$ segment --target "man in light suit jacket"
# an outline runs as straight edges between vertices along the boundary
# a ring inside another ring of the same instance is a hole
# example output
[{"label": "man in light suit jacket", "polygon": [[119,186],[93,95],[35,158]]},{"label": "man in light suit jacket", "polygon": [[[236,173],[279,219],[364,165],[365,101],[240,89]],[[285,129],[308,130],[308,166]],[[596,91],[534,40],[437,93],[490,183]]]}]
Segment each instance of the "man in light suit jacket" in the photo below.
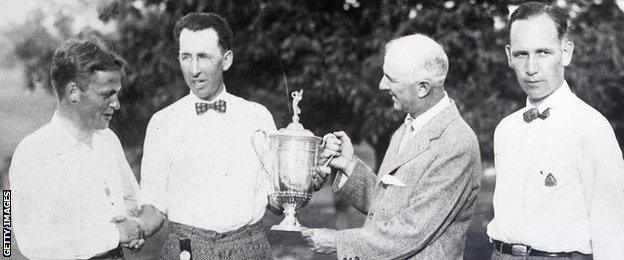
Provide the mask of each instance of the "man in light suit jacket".
[{"label": "man in light suit jacket", "polygon": [[480,183],[481,168],[479,147],[475,134],[461,117],[454,102],[443,89],[448,69],[448,59],[442,47],[433,40],[423,35],[415,34],[396,39],[387,43],[380,89],[389,93],[394,101],[394,108],[408,114],[405,121],[394,134],[385,157],[377,174],[355,156],[351,141],[344,132],[336,132],[327,136],[327,144],[321,155],[320,166],[333,155],[328,167],[318,166],[315,174],[316,181],[322,181],[331,171],[330,167],[339,170],[333,185],[334,191],[367,216],[363,227],[343,230],[319,229],[309,229],[302,232],[304,238],[316,253],[336,253],[339,259],[462,259],[466,233],[471,220]]}]

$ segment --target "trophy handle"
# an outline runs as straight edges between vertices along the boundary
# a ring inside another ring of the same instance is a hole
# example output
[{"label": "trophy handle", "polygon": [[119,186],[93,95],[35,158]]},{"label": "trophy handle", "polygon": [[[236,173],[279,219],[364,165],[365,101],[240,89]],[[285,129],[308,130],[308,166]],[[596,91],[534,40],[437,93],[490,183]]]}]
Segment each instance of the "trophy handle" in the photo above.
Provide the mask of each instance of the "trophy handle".
[{"label": "trophy handle", "polygon": [[[267,167],[268,163],[265,160],[267,155],[269,151],[269,148],[267,144],[268,134],[264,130],[258,129],[254,131],[251,137],[251,141],[255,152],[258,157],[261,164],[263,170],[271,177],[273,176],[271,170]],[[262,138],[258,138],[258,133],[262,133]]]},{"label": "trophy handle", "polygon": [[[332,133],[330,133],[323,136],[322,141],[318,148],[319,149],[321,149],[325,147],[326,143],[326,139],[331,136],[331,137],[338,138]],[[334,157],[334,155],[331,155],[329,159],[322,165],[325,167],[329,166],[328,165]],[[320,152],[319,153],[320,155]]]}]

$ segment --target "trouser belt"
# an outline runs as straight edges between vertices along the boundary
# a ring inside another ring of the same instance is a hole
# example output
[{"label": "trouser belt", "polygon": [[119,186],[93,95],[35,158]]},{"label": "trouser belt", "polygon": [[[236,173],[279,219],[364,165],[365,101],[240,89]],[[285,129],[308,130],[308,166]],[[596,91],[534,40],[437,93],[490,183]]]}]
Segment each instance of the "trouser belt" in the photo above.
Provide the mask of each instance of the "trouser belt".
[{"label": "trouser belt", "polygon": [[534,249],[530,246],[519,244],[510,244],[502,242],[497,240],[493,240],[495,249],[500,252],[504,254],[508,254],[516,256],[530,256],[553,257],[571,257],[574,255],[587,256],[586,260],[587,259],[592,259],[592,254],[585,254],[578,252],[550,252]]}]

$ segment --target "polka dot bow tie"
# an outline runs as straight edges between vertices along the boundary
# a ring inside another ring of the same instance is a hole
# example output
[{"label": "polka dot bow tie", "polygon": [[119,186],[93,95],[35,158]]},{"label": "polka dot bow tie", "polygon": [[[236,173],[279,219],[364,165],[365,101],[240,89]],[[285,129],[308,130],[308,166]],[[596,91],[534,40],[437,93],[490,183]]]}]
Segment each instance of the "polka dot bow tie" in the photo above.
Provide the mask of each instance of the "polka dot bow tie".
[{"label": "polka dot bow tie", "polygon": [[523,113],[523,117],[526,122],[528,123],[532,121],[537,118],[539,118],[543,120],[547,118],[550,114],[550,108],[548,108],[541,113],[538,112],[540,111],[536,108],[532,108]]},{"label": "polka dot bow tie", "polygon": [[226,101],[222,100],[217,100],[217,101],[210,103],[201,102],[195,103],[195,106],[197,115],[201,115],[207,111],[211,109],[213,109],[218,112],[221,113],[225,113],[226,111]]}]

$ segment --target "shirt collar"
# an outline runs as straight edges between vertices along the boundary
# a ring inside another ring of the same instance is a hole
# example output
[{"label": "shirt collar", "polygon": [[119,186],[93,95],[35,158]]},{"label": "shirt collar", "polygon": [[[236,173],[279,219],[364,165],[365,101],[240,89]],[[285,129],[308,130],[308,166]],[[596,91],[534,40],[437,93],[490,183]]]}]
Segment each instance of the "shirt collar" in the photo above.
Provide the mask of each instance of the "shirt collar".
[{"label": "shirt collar", "polygon": [[[548,108],[555,107],[563,102],[568,95],[572,93],[567,83],[564,79],[562,86],[557,89],[551,94],[541,103],[537,107],[538,111],[541,113]],[[527,96],[526,103],[526,108],[529,109],[535,107],[530,102]]]},{"label": "shirt collar", "polygon": [[412,130],[416,131],[420,129],[420,127],[424,126],[427,122],[437,115],[451,104],[450,98],[449,97],[445,90],[444,95],[442,99],[432,107],[422,114],[415,118],[413,118],[409,113],[405,119],[406,124],[410,124],[410,120],[411,122]]},{"label": "shirt collar", "polygon": [[218,94],[210,101],[205,100],[198,97],[194,94],[192,92],[190,93],[189,94],[190,99],[192,102],[194,104],[198,102],[213,102],[217,100],[223,100],[228,101],[228,98],[230,94],[228,93],[226,88],[224,84],[223,86],[223,90]]},{"label": "shirt collar", "polygon": [[[75,137],[71,134],[71,130],[62,122],[68,119],[63,118],[60,114],[59,110],[55,110],[51,119],[50,124],[52,126],[53,132],[57,133],[60,138],[67,144],[76,147],[83,147],[88,148],[88,146],[80,141]],[[91,137],[93,143],[94,137],[99,133],[96,129]]]}]

